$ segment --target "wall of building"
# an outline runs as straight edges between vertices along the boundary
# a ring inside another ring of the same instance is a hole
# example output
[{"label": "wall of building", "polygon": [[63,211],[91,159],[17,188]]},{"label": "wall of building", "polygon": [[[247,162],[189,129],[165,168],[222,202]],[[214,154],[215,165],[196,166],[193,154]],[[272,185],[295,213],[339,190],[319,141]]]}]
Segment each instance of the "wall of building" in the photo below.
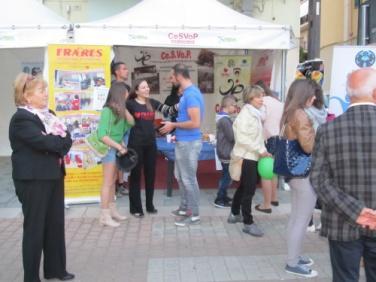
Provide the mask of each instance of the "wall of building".
[{"label": "wall of building", "polygon": [[351,45],[356,44],[357,29],[358,11],[355,7],[353,0],[321,0],[321,23],[320,58],[324,60],[325,72],[325,76],[323,85],[323,89],[325,93],[329,94],[330,90],[330,86],[332,63],[333,48],[337,45]]},{"label": "wall of building", "polygon": [[[300,37],[300,0],[253,0],[254,4],[257,8],[253,9],[252,14],[253,17],[270,22],[278,24],[287,24],[291,26],[293,31],[296,38]],[[287,72],[286,89],[294,79],[295,75],[296,68],[299,62],[299,42],[297,38],[295,45],[292,49],[288,51],[287,60]]]},{"label": "wall of building", "polygon": [[344,36],[344,30],[343,26],[344,22],[344,0],[322,0],[321,3],[321,19],[320,40],[320,44],[321,48],[325,48],[328,46],[338,43],[343,42]]}]

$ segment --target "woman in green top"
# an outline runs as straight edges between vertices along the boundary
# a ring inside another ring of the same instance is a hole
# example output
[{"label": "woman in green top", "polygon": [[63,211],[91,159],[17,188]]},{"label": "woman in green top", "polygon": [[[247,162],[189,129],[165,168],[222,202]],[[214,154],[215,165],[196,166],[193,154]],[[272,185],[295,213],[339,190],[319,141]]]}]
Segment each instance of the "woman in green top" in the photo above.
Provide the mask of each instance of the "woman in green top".
[{"label": "woman in green top", "polygon": [[111,87],[105,104],[101,113],[98,131],[98,138],[110,147],[108,154],[102,158],[103,174],[103,183],[101,191],[101,212],[99,220],[100,224],[107,226],[116,227],[120,225],[117,221],[126,220],[125,216],[119,214],[114,201],[115,189],[115,183],[117,178],[116,153],[125,154],[127,153],[127,149],[123,143],[122,144],[123,137],[129,128],[134,125],[134,119],[125,108],[125,103],[128,96],[128,92],[126,86],[123,82],[114,82]]}]

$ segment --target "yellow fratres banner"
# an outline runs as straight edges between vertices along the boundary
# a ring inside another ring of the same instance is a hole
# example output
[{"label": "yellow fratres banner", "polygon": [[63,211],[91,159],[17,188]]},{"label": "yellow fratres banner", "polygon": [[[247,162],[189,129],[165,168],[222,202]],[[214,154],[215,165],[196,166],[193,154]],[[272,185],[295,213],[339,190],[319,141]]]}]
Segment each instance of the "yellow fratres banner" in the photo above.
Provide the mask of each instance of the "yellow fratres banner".
[{"label": "yellow fratres banner", "polygon": [[49,45],[48,50],[49,72],[49,106],[65,123],[73,139],[73,145],[70,151],[65,157],[65,161],[67,173],[65,180],[65,195],[67,203],[78,203],[98,201],[102,182],[102,170],[99,159],[89,150],[84,141],[85,137],[97,128],[102,107],[106,100],[111,81],[110,66],[110,46],[72,45]]}]

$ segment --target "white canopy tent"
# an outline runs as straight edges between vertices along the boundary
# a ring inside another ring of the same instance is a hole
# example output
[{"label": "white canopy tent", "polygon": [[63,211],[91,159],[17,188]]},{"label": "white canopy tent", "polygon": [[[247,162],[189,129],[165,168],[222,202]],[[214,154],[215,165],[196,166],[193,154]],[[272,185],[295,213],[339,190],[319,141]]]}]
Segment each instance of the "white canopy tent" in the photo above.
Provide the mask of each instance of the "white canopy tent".
[{"label": "white canopy tent", "polygon": [[[287,50],[293,47],[293,34],[290,26],[274,24],[249,17],[234,10],[215,0],[144,0],[120,14],[97,21],[75,25],[75,43],[82,44],[97,44],[121,46],[173,48],[198,48],[225,50],[233,50],[235,54],[246,53],[250,50],[274,50],[274,65],[272,79],[272,88],[280,91],[284,97],[286,76],[286,58]],[[117,58],[123,61],[129,50],[124,47],[115,48],[115,53]],[[205,95],[207,107],[207,112],[212,112],[211,105],[217,102],[212,95]],[[213,117],[207,116],[211,120],[215,121]]]},{"label": "white canopy tent", "polygon": [[67,41],[67,31],[69,28],[69,22],[38,2],[34,0],[12,0],[3,5],[0,10],[0,59],[1,63],[0,72],[1,81],[0,90],[1,96],[0,111],[1,115],[0,122],[0,135],[4,137],[0,143],[0,156],[9,156],[11,152],[8,139],[8,131],[9,121],[12,115],[15,111],[12,84],[17,74],[24,69],[31,69],[32,66],[43,66],[45,47],[50,43],[62,43]]},{"label": "white canopy tent", "polygon": [[65,19],[59,16],[40,3],[34,0],[14,0],[10,1],[7,1],[6,5],[2,5],[0,12],[0,48],[13,48],[36,47],[45,47],[49,43],[61,43],[66,42],[67,36],[67,32],[69,29],[69,22]]},{"label": "white canopy tent", "polygon": [[[144,0],[131,8],[119,14],[99,21],[77,24],[74,30],[74,40],[68,39],[69,22],[55,14],[43,5],[34,0],[13,0],[2,7],[0,11],[0,59],[3,63],[0,72],[2,78],[1,92],[5,99],[0,104],[1,117],[0,122],[0,132],[1,136],[7,136],[9,120],[14,110],[12,99],[12,82],[16,74],[20,72],[25,63],[43,62],[44,49],[31,47],[45,47],[50,43],[100,44],[106,45],[181,48],[197,48],[247,50],[277,50],[274,64],[272,85],[274,89],[280,89],[283,96],[286,66],[286,50],[290,49],[293,35],[290,27],[286,25],[278,25],[254,19],[237,12],[215,0]],[[4,138],[0,145],[0,155],[10,155],[10,150],[8,139]]]},{"label": "white canopy tent", "polygon": [[226,6],[215,0],[143,0],[142,2],[123,12],[114,16],[97,21],[87,23],[77,24],[75,31],[75,42],[86,44],[105,44],[135,46],[166,47],[180,48],[178,47],[234,49],[290,49],[290,26],[269,23],[246,16]]}]

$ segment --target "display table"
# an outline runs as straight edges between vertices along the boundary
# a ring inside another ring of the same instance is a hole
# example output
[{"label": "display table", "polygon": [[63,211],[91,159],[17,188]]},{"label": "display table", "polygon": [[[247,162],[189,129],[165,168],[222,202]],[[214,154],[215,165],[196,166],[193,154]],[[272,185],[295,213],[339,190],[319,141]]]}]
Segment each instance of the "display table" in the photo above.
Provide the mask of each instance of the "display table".
[{"label": "display table", "polygon": [[[172,186],[174,170],[175,152],[175,143],[168,143],[165,137],[157,138],[157,150],[163,154],[167,160],[167,166],[168,164],[167,173],[167,182],[166,184],[167,188],[167,196],[170,197],[172,196]],[[199,160],[215,160],[215,145],[208,142],[204,142],[199,156]]]}]

